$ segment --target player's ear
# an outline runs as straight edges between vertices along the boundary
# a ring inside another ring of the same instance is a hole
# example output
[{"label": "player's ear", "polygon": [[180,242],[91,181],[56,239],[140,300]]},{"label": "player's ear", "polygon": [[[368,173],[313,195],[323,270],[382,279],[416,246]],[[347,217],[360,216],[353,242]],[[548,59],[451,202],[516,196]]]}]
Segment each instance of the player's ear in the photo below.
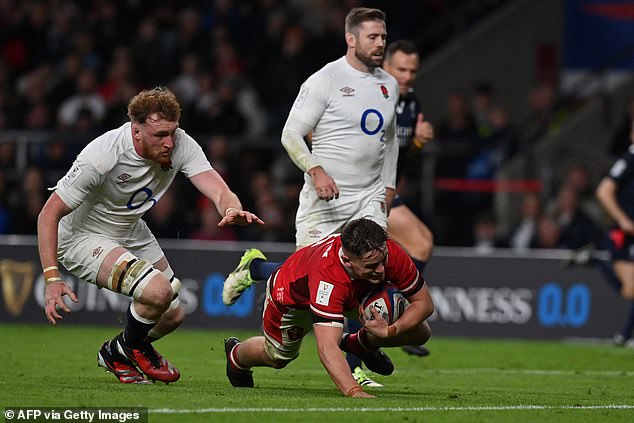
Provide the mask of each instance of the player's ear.
[{"label": "player's ear", "polygon": [[135,140],[139,140],[141,137],[141,130],[139,126],[133,124],[132,129],[133,136]]},{"label": "player's ear", "polygon": [[356,44],[356,38],[354,34],[350,32],[346,32],[345,34],[345,38],[347,46],[351,48],[354,48]]}]

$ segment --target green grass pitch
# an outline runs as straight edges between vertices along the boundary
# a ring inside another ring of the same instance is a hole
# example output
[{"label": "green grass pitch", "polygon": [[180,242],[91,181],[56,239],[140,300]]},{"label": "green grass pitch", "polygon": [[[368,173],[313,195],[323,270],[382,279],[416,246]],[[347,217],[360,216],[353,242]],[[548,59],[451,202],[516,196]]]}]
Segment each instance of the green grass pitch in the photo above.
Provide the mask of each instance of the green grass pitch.
[{"label": "green grass pitch", "polygon": [[604,344],[434,337],[428,345],[433,354],[424,358],[410,357],[399,349],[387,349],[396,366],[396,372],[389,377],[375,376],[376,380],[385,384],[385,388],[367,388],[379,398],[370,400],[346,399],[337,392],[318,359],[313,336],[306,338],[299,358],[283,370],[259,368],[254,370],[255,389],[234,389],[226,379],[223,340],[227,335],[236,335],[242,339],[256,333],[182,329],[157,343],[157,349],[181,370],[182,376],[178,383],[126,386],[118,383],[112,375],[96,367],[96,352],[104,340],[116,334],[118,328],[66,325],[62,322],[56,326],[0,324],[0,407],[148,407],[150,422],[341,422],[528,422],[634,422],[634,349],[618,348]]}]

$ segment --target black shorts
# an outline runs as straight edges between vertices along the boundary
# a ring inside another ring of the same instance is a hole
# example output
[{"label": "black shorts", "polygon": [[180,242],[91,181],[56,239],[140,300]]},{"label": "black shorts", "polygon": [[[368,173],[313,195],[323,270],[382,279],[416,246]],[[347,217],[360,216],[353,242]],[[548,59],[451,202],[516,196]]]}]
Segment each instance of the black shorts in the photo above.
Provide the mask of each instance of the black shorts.
[{"label": "black shorts", "polygon": [[614,228],[609,231],[608,236],[608,246],[612,261],[619,260],[634,262],[634,236],[626,235],[620,228]]},{"label": "black shorts", "polygon": [[395,194],[394,199],[393,197],[392,206],[390,207],[395,208],[400,206],[404,206],[405,204],[404,202],[399,195],[400,194]]}]

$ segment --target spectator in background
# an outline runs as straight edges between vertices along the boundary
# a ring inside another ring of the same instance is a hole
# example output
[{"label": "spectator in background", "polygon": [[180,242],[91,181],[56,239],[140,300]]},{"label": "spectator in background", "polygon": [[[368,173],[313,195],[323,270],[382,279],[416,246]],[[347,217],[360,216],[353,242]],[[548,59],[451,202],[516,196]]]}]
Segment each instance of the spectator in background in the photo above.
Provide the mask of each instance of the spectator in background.
[{"label": "spectator in background", "polygon": [[573,162],[567,169],[563,179],[563,184],[569,187],[577,194],[578,202],[582,211],[595,222],[601,222],[604,216],[604,213],[596,198],[588,168],[580,162]]},{"label": "spectator in background", "polygon": [[[11,210],[9,204],[9,191],[10,189],[8,179],[4,168],[0,165],[0,235],[6,235],[12,233],[11,226],[12,228],[11,219]],[[2,145],[0,143],[0,148]]]},{"label": "spectator in background", "polygon": [[473,229],[473,246],[477,254],[488,254],[492,252],[497,248],[506,247],[505,243],[501,241],[498,235],[498,231],[497,222],[493,213],[486,212],[479,215],[476,220]]},{"label": "spectator in background", "polygon": [[471,105],[476,126],[480,137],[484,139],[488,138],[491,134],[492,130],[491,115],[492,108],[494,107],[494,100],[495,92],[493,87],[489,82],[481,81],[475,84],[471,100]]},{"label": "spectator in background", "polygon": [[[296,97],[297,89],[311,72],[315,70],[310,53],[307,49],[305,31],[301,26],[293,25],[286,28],[283,34],[280,48],[274,51],[273,56],[268,62],[268,66],[261,77],[260,85],[260,97],[264,105],[270,112],[269,132],[273,133],[278,131],[283,125],[287,115],[289,106]],[[279,81],[275,84],[269,83],[271,81]]]},{"label": "spectator in background", "polygon": [[112,53],[112,57],[107,70],[105,80],[97,85],[99,94],[103,99],[108,107],[113,103],[119,101],[118,96],[123,85],[129,84],[136,79],[133,68],[132,54],[129,46],[117,46]]},{"label": "spectator in background", "polygon": [[78,79],[82,69],[82,65],[81,56],[76,52],[70,52],[59,61],[61,62],[56,68],[51,83],[50,93],[48,98],[52,107],[56,109],[67,99],[76,93]]},{"label": "spectator in background", "polygon": [[204,150],[208,159],[216,171],[222,176],[224,180],[230,183],[232,178],[231,173],[232,169],[237,169],[235,160],[231,157],[229,139],[224,135],[213,135],[208,140]]},{"label": "spectator in background", "polygon": [[247,132],[246,123],[246,119],[240,111],[238,107],[237,90],[237,81],[226,79],[219,81],[216,95],[213,100],[204,111],[199,110],[194,122],[195,130],[212,134],[234,135],[240,135]]},{"label": "spectator in background", "polygon": [[106,104],[104,100],[100,95],[98,91],[97,76],[93,70],[85,68],[80,72],[77,84],[77,90],[75,94],[65,100],[60,107],[57,118],[60,129],[65,130],[76,129],[82,118],[90,120],[89,124],[97,131],[106,113]]},{"label": "spectator in background", "polygon": [[188,237],[188,238],[198,240],[214,240],[233,241],[237,240],[237,235],[234,228],[225,226],[220,228],[218,224],[222,219],[217,210],[210,204],[200,212],[201,221],[200,225],[192,230]]},{"label": "spectator in background", "polygon": [[[14,105],[19,113],[18,126],[23,128],[30,124],[36,124],[35,130],[48,129],[52,126],[46,117],[47,113],[41,113],[41,108],[35,108],[36,105],[47,105],[47,96],[49,92],[49,82],[53,74],[51,66],[47,65],[43,65],[19,77],[16,82],[16,91],[18,96]],[[42,117],[46,118],[43,121]]]},{"label": "spectator in background", "polygon": [[576,249],[588,244],[597,242],[599,233],[598,225],[580,208],[579,201],[576,193],[573,188],[568,185],[563,185],[557,194],[556,198],[550,206],[549,211],[560,227],[561,231],[559,241],[561,247],[571,249]]},{"label": "spectator in background", "polygon": [[278,241],[277,234],[283,227],[289,225],[284,219],[284,214],[276,197],[272,188],[270,178],[267,172],[260,171],[254,174],[251,180],[250,192],[255,204],[255,213],[268,223],[264,226],[252,227],[259,232],[257,239],[261,241],[267,241],[271,242]]},{"label": "spectator in background", "polygon": [[10,205],[12,212],[11,223],[12,221],[12,233],[33,235],[37,233],[37,222],[38,214],[42,208],[48,196],[44,180],[44,176],[42,170],[34,167],[29,167],[21,179],[21,190],[12,198]]},{"label": "spectator in background", "polygon": [[[466,94],[460,91],[454,91],[447,97],[445,118],[436,126],[436,137],[438,141],[439,153],[436,163],[436,178],[453,178],[462,179],[466,177],[468,167],[479,147],[479,138],[476,123],[469,106]],[[456,191],[437,191],[435,202],[437,206],[437,216],[434,227],[438,229],[435,234],[439,244],[444,244],[466,246],[471,245],[471,238],[473,224],[478,211],[466,217],[469,199],[464,192]]]},{"label": "spectator in background", "polygon": [[170,80],[175,54],[175,48],[169,37],[161,33],[156,17],[150,14],[144,17],[137,28],[137,32],[132,44],[132,51],[136,68],[146,84],[151,86],[165,83]]},{"label": "spectator in background", "polygon": [[139,88],[136,83],[130,80],[122,80],[115,88],[114,92],[111,93],[110,101],[107,104],[106,113],[103,120],[103,127],[118,127],[127,121],[127,105],[130,99],[138,92]]},{"label": "spectator in background", "polygon": [[437,165],[437,175],[443,177],[451,177],[464,178],[467,166],[478,146],[479,137],[476,123],[469,105],[466,94],[460,91],[454,91],[447,96],[445,116],[437,126],[436,134],[439,141],[440,155]]},{"label": "spectator in background", "polygon": [[521,124],[520,135],[520,148],[526,151],[536,140],[545,135],[550,131],[558,127],[567,113],[565,109],[558,106],[556,89],[551,83],[540,83],[531,88],[528,95],[529,117]]},{"label": "spectator in background", "polygon": [[17,140],[11,139],[7,139],[0,143],[0,167],[3,171],[11,173],[11,177],[18,176],[14,174],[17,170]]},{"label": "spectator in background", "polygon": [[183,55],[180,61],[180,72],[176,77],[169,85],[171,89],[182,103],[184,108],[188,108],[193,105],[199,92],[199,78],[201,70],[198,56],[195,54],[190,52]]},{"label": "spectator in background", "polygon": [[538,228],[543,209],[541,198],[535,193],[527,193],[523,195],[520,211],[520,216],[519,220],[512,229],[509,235],[509,243],[510,247],[516,250],[526,251],[535,245],[538,234]]},{"label": "spectator in background", "polygon": [[561,229],[559,225],[555,219],[549,215],[545,214],[538,219],[537,232],[533,242],[532,243],[531,248],[542,249],[558,249],[563,247],[560,241]]},{"label": "spectator in background", "polygon": [[30,130],[43,131],[52,130],[55,126],[52,112],[48,103],[42,100],[30,104],[24,122],[24,129]]}]

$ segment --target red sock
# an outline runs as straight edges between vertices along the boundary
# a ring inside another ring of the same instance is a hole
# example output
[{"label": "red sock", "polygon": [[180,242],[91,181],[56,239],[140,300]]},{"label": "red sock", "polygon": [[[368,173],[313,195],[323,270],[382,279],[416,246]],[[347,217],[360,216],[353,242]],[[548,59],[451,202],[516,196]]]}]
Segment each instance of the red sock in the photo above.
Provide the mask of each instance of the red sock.
[{"label": "red sock", "polygon": [[364,327],[357,332],[353,334],[349,334],[343,337],[341,342],[340,347],[343,351],[349,352],[361,357],[367,354],[368,351],[370,351],[378,349],[370,344],[367,335],[367,331]]},{"label": "red sock", "polygon": [[237,359],[237,354],[236,356],[237,349],[240,344],[236,344],[232,349],[229,354],[229,361],[231,365],[232,368],[237,371],[246,371],[250,368],[242,365]]}]

